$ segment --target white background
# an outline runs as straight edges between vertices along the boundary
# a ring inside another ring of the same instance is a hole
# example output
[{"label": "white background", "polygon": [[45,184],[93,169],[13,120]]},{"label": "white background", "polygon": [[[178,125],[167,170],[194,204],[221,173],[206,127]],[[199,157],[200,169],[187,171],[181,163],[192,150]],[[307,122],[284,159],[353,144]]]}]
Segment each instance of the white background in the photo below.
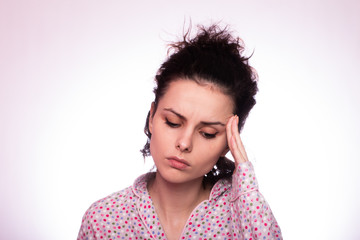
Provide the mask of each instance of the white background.
[{"label": "white background", "polygon": [[60,1],[34,0],[0,0],[0,7],[0,212],[0,239],[48,239],[59,240],[76,238],[83,214],[93,201],[130,185],[138,175],[149,170],[153,164],[148,158],[145,165],[139,150],[145,142],[143,130],[146,115],[152,100],[153,78],[157,69],[166,56],[166,43],[181,35],[184,22],[209,24],[220,20],[229,24],[245,42],[248,54],[255,52],[250,62],[257,70],[260,78],[257,104],[248,118],[242,137],[257,173],[260,189],[269,203],[282,229],[284,238],[293,240],[314,239],[360,239],[359,221],[360,117],[359,109],[360,29],[360,2],[353,0],[283,1],[277,0],[177,1],[64,0]]}]

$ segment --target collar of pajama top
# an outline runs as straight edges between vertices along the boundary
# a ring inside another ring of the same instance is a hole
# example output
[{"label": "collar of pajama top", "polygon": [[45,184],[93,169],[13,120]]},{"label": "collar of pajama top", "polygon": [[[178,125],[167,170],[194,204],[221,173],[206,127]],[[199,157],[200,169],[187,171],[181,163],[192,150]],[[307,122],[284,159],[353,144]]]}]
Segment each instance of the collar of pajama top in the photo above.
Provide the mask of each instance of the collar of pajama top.
[{"label": "collar of pajama top", "polygon": [[[260,231],[262,219],[257,220],[259,211],[255,205],[261,203],[269,213],[266,213],[266,218],[269,218],[265,224],[269,224],[273,221],[271,211],[261,197],[256,194],[252,194],[257,188],[257,183],[251,162],[246,162],[238,166],[231,179],[227,180],[224,179],[220,180],[213,186],[209,199],[202,202],[194,209],[186,223],[180,238],[178,239],[195,239],[199,240],[212,239],[243,239],[247,240],[252,239],[253,220]],[[81,228],[78,237],[79,240],[83,239],[87,240],[102,239],[112,240],[121,239],[166,239],[164,231],[160,223],[150,196],[147,190],[147,183],[150,178],[154,177],[154,173],[148,173],[139,177],[132,186],[118,192],[112,194],[94,203],[88,210],[84,216]],[[280,233],[280,230],[275,230]],[[265,236],[265,231],[262,236]],[[271,234],[266,232],[266,235]]]},{"label": "collar of pajama top", "polygon": [[[210,194],[209,199],[202,202],[193,210],[185,226],[181,235],[181,239],[185,239],[198,236],[205,236],[214,233],[212,236],[221,235],[222,236],[231,223],[230,213],[231,215],[231,202],[235,201],[239,196],[245,192],[249,192],[257,190],[257,184],[252,165],[249,161],[240,165],[233,175],[232,180],[222,179],[217,182],[213,187]],[[137,199],[136,203],[138,215],[141,219],[136,219],[140,228],[143,225],[155,239],[162,239],[165,235],[158,218],[150,196],[147,189],[148,180],[154,177],[155,173],[151,172],[141,176],[136,180],[131,188]],[[226,234],[227,235],[231,234],[229,230]],[[233,190],[233,186],[237,186]]]}]

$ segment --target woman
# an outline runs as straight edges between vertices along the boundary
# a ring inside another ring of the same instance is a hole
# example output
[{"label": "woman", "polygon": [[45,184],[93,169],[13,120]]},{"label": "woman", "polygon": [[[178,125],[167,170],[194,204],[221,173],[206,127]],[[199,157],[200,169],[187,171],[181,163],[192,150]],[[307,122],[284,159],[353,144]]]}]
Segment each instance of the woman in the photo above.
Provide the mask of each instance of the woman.
[{"label": "woman", "polygon": [[[255,103],[254,97],[257,91],[256,73],[248,64],[248,59],[240,55],[243,50],[239,40],[234,38],[227,30],[214,25],[208,28],[200,27],[196,36],[191,39],[189,31],[181,41],[170,45],[173,52],[160,68],[156,76],[155,99],[151,106],[146,122],[145,129],[148,139],[142,151],[144,156],[151,155],[156,165],[156,171],[139,177],[132,186],[109,196],[94,203],[84,215],[78,239],[237,239],[282,239],[280,229],[267,203],[259,192],[252,165],[248,160],[239,133],[249,112]],[[230,151],[235,162],[228,160],[224,155]]]}]

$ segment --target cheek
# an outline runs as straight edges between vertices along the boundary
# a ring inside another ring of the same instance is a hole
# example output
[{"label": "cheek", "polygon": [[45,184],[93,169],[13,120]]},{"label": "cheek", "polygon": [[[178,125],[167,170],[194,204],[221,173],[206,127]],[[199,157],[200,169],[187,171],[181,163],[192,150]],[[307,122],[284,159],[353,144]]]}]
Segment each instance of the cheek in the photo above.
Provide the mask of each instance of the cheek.
[{"label": "cheek", "polygon": [[157,160],[161,158],[160,154],[162,151],[160,147],[161,147],[161,143],[160,145],[156,138],[156,134],[154,137],[154,134],[151,138],[150,143],[150,153],[153,160],[156,166],[157,166],[158,162],[159,161]]},{"label": "cheek", "polygon": [[164,153],[164,150],[168,149],[170,146],[169,147],[170,140],[164,132],[164,129],[159,129],[157,125],[155,123],[153,126],[153,132],[150,141],[150,152],[153,158],[160,155]]},{"label": "cheek", "polygon": [[217,156],[219,157],[224,152],[227,147],[227,143],[225,137],[221,137],[216,140],[210,143],[205,147],[204,151],[207,152],[208,152],[208,154],[213,156]]},{"label": "cheek", "polygon": [[157,155],[155,154],[159,152],[159,146],[161,146],[161,142],[158,141],[162,138],[159,139],[156,133],[155,134],[153,133],[150,140],[150,152],[153,157]]},{"label": "cheek", "polygon": [[206,166],[207,164],[211,165],[215,165],[218,160],[224,152],[226,148],[226,143],[225,139],[218,139],[220,140],[213,143],[206,143],[208,142],[203,143],[202,150],[200,154],[204,159],[204,160],[207,159]]}]

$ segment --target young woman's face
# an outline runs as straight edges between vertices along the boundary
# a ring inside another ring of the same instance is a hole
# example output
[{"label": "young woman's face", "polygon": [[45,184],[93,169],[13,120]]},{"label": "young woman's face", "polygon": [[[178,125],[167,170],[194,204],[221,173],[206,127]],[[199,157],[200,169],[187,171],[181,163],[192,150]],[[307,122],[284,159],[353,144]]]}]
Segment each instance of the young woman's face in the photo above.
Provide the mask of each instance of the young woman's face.
[{"label": "young woman's face", "polygon": [[[231,98],[221,92],[218,88],[211,84],[200,85],[192,80],[178,79],[175,81],[171,82],[166,92],[159,102],[154,116],[149,119],[149,129],[152,135],[150,142],[150,151],[153,158],[159,174],[167,181],[174,183],[179,183],[202,179],[203,176],[211,170],[219,158],[227,153],[226,128],[226,123],[233,114],[233,102]],[[153,114],[154,108],[152,105],[150,116]]]}]

